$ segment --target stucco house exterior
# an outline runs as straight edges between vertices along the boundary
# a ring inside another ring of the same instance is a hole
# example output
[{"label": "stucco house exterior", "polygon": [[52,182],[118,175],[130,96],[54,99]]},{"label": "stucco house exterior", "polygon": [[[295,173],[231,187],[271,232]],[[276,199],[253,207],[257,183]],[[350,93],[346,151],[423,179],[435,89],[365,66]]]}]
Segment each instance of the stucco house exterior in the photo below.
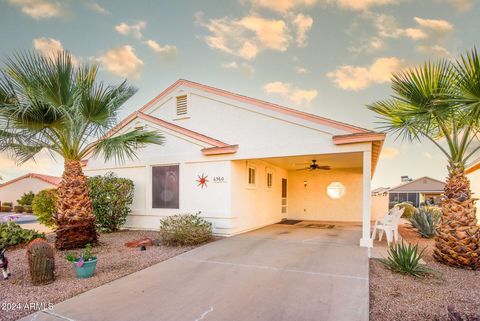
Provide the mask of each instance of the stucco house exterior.
[{"label": "stucco house exterior", "polygon": [[109,135],[127,132],[137,128],[160,131],[165,137],[165,144],[148,146],[140,151],[138,159],[128,161],[121,165],[92,157],[84,159],[84,172],[90,176],[104,174],[110,171],[134,181],[135,195],[131,213],[126,222],[128,227],[158,229],[160,219],[168,215],[200,212],[203,217],[210,221],[216,234],[229,236],[278,222],[283,218],[309,220],[362,222],[361,246],[370,246],[370,185],[384,140],[383,134],[194,82],[180,79],[138,110],[122,121]]},{"label": "stucco house exterior", "polygon": [[[473,197],[479,199],[480,199],[480,158],[479,158],[468,166],[466,170],[467,177],[469,178],[470,182],[471,189],[473,193]],[[477,210],[476,215],[477,215],[477,219],[480,225],[480,202],[478,199],[476,203]]]},{"label": "stucco house exterior", "polygon": [[61,177],[52,176],[40,174],[33,173],[29,173],[6,182],[0,185],[0,202],[11,202],[15,205],[22,195],[31,191],[36,194],[37,193],[44,189],[57,188],[61,181]]}]

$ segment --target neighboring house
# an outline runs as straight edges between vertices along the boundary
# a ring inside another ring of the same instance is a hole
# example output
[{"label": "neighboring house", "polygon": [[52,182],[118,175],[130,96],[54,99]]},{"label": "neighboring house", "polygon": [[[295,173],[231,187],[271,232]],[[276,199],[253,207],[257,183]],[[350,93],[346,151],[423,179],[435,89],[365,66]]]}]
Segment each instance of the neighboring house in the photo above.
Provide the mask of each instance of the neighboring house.
[{"label": "neighboring house", "polygon": [[165,146],[149,145],[140,151],[137,159],[118,165],[113,161],[105,162],[102,157],[85,159],[85,173],[91,176],[113,171],[119,176],[133,179],[135,186],[134,202],[125,226],[152,229],[158,228],[160,219],[168,215],[199,212],[212,223],[216,234],[229,236],[278,222],[283,218],[309,220],[363,222],[361,245],[370,246],[370,183],[386,135],[329,119],[186,80],[178,80],[159,95],[121,122],[109,135],[138,129],[157,130],[165,136]]},{"label": "neighboring house", "polygon": [[[473,197],[479,199],[480,197],[480,158],[479,158],[467,167],[466,172],[468,178],[469,178],[470,182],[470,186],[473,193]],[[476,204],[477,210],[477,218],[480,225],[480,201],[477,200]]]},{"label": "neighboring house", "polygon": [[61,177],[58,177],[40,174],[32,173],[27,174],[6,182],[0,185],[0,202],[11,202],[15,205],[22,195],[31,191],[35,194],[42,190],[52,188],[57,188],[61,181]]},{"label": "neighboring house", "polygon": [[441,202],[441,197],[444,191],[445,183],[439,180],[428,177],[423,177],[413,180],[412,180],[407,177],[402,177],[402,183],[388,190],[389,198],[389,203],[391,204],[395,202],[399,203],[407,201],[412,203],[416,207],[423,205],[437,205]]}]

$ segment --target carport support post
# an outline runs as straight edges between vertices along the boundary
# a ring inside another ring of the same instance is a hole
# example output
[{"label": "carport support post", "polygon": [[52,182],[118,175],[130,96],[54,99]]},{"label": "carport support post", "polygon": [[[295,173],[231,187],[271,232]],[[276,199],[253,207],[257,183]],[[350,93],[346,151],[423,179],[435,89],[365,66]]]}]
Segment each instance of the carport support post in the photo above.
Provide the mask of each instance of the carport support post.
[{"label": "carport support post", "polygon": [[371,151],[364,151],[363,154],[363,187],[362,226],[362,237],[360,240],[360,246],[365,247],[373,247],[373,242],[370,236],[370,230],[371,208]]}]

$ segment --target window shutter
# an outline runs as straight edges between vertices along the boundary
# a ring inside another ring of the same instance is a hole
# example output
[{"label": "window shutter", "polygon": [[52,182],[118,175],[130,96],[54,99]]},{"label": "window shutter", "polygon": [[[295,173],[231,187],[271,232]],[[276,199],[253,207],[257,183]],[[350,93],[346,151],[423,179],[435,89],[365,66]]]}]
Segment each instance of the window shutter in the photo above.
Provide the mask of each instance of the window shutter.
[{"label": "window shutter", "polygon": [[184,96],[180,96],[176,97],[176,110],[177,116],[180,116],[187,115],[188,111],[187,100],[187,95],[182,95]]}]

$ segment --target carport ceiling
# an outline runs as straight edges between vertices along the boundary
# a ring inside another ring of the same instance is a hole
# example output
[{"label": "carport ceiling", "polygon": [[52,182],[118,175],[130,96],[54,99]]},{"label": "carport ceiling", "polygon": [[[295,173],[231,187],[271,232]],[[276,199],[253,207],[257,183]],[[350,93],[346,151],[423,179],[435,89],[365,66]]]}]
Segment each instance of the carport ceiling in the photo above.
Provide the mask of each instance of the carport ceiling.
[{"label": "carport ceiling", "polygon": [[301,169],[306,167],[310,165],[314,158],[319,166],[327,165],[334,169],[358,168],[362,168],[362,153],[344,153],[342,154],[332,154],[310,155],[295,156],[272,158],[263,159],[263,160],[272,164],[273,165],[286,169],[287,171],[291,171]]}]

